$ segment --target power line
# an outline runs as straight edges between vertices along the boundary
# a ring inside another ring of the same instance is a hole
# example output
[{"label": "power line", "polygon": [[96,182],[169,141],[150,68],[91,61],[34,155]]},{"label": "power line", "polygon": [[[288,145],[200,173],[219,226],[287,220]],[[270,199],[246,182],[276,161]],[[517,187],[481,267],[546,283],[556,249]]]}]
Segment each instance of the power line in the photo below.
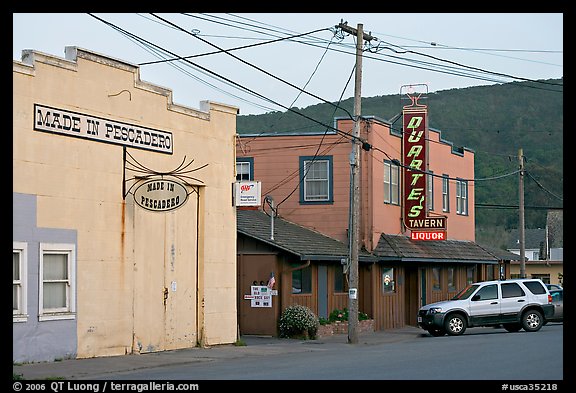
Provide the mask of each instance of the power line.
[{"label": "power line", "polygon": [[540,188],[552,196],[561,201],[563,201],[563,198],[559,196],[558,196],[547,189],[531,175],[531,173],[527,171],[524,172],[538,185],[539,189]]},{"label": "power line", "polygon": [[[286,84],[291,87],[299,91],[330,105],[335,106],[335,104],[310,92],[306,91],[299,87],[249,62],[231,53],[227,50],[220,47],[202,38],[197,35],[191,33],[177,25],[163,18],[152,13],[152,15],[161,20],[179,29],[183,32],[192,36],[228,55],[241,62],[281,82]],[[337,106],[335,107],[341,109],[349,115],[351,119],[353,118],[352,114],[351,114],[344,108]]]},{"label": "power line", "polygon": [[131,33],[99,18],[89,13],[89,15],[113,27],[124,34],[128,35],[159,49],[160,49],[172,56],[176,56],[181,60],[191,65],[204,72],[209,74],[213,77],[226,82],[238,89],[249,93],[263,100],[267,101],[294,113],[343,135],[344,135],[352,140],[357,138],[334,127],[323,123],[302,113],[291,108],[289,108],[284,105],[242,85],[209,69],[182,57],[176,54]]}]

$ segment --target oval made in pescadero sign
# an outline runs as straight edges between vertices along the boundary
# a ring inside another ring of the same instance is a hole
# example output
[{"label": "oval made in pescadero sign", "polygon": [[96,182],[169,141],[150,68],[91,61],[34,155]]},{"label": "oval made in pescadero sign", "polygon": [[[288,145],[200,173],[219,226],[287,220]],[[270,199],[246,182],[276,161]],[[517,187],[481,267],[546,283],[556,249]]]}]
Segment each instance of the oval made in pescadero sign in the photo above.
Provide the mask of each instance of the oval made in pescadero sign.
[{"label": "oval made in pescadero sign", "polygon": [[147,210],[158,212],[165,212],[176,209],[184,205],[188,197],[188,193],[186,188],[183,184],[171,180],[161,179],[149,180],[138,186],[134,192],[134,199],[136,204]]}]

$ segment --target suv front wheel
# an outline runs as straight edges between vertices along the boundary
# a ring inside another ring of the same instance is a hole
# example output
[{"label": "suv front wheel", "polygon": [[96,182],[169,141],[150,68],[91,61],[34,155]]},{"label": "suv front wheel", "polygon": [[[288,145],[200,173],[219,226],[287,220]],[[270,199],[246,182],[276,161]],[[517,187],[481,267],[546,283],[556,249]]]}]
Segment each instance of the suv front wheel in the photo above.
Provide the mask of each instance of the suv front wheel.
[{"label": "suv front wheel", "polygon": [[465,331],[467,327],[467,323],[465,317],[460,314],[456,313],[450,315],[446,318],[444,327],[448,335],[455,336],[462,335]]},{"label": "suv front wheel", "polygon": [[528,310],[523,314],[522,319],[522,326],[525,331],[530,332],[534,332],[540,330],[544,322],[543,318],[542,313],[537,310]]}]

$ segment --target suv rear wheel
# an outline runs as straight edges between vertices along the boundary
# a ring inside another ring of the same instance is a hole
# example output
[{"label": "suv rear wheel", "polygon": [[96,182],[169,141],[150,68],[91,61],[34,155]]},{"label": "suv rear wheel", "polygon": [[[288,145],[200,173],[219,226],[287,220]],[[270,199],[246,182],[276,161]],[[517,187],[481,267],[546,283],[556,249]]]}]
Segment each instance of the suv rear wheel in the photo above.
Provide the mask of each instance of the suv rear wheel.
[{"label": "suv rear wheel", "polygon": [[542,314],[537,310],[527,310],[522,316],[522,326],[525,331],[530,332],[534,332],[540,330],[543,325],[544,321]]},{"label": "suv rear wheel", "polygon": [[446,318],[444,327],[448,335],[455,336],[462,335],[465,331],[467,327],[467,323],[465,318],[460,314],[456,313],[450,315]]}]

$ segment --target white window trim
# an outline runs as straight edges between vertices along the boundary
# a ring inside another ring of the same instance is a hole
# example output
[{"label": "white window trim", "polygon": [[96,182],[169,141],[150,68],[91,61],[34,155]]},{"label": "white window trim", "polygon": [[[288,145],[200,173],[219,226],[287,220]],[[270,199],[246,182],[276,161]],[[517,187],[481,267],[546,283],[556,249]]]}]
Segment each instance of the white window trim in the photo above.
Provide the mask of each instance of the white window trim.
[{"label": "white window trim", "polygon": [[445,212],[449,212],[450,207],[449,204],[449,179],[444,174],[442,177],[442,211]]},{"label": "white window trim", "polygon": [[13,241],[13,252],[18,252],[20,255],[20,305],[20,310],[13,310],[13,322],[27,322],[28,318],[27,310],[28,274],[27,276],[28,254],[28,247],[27,243],[23,242],[19,242]]},{"label": "white window trim", "polygon": [[468,195],[467,188],[467,182],[462,180],[458,180],[456,184],[456,188],[457,194],[456,193],[457,205],[457,214],[464,215],[468,215],[468,202],[467,193]]},{"label": "white window trim", "polygon": [[[386,195],[386,190],[390,191],[389,192],[389,197],[388,201],[384,196],[384,203],[394,205],[398,205],[400,204],[399,200],[400,188],[399,182],[400,178],[400,171],[398,166],[388,161],[384,161],[384,195]],[[386,175],[390,176],[389,177],[388,181],[386,181]],[[394,177],[397,179],[394,182]]]},{"label": "white window trim", "polygon": [[[76,246],[73,244],[49,243],[40,243],[39,266],[39,321],[76,319]],[[68,282],[67,301],[68,307],[63,310],[53,311],[55,310],[45,311],[43,307],[43,261],[44,253],[51,253],[64,254],[68,255]]]},{"label": "white window trim", "polygon": [[[318,159],[314,160],[304,160],[304,202],[325,202],[330,201],[330,196],[331,192],[330,187],[330,167],[329,160],[323,159]],[[316,164],[322,164],[326,165],[326,177],[321,179],[310,179],[308,176],[309,165],[313,165]],[[308,183],[324,183],[327,185],[326,189],[328,194],[324,195],[308,195]]]},{"label": "white window trim", "polygon": [[[247,174],[248,179],[238,179],[241,180],[246,180],[250,181],[252,180],[250,175],[251,171],[250,162],[246,161],[237,161],[236,164],[237,168],[236,173],[242,175]],[[238,167],[242,169],[248,168],[247,169],[247,173],[246,173],[243,171],[238,171]]]}]

